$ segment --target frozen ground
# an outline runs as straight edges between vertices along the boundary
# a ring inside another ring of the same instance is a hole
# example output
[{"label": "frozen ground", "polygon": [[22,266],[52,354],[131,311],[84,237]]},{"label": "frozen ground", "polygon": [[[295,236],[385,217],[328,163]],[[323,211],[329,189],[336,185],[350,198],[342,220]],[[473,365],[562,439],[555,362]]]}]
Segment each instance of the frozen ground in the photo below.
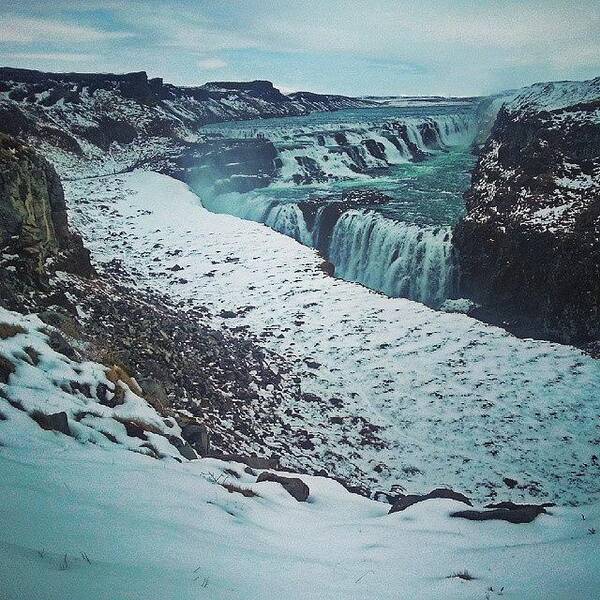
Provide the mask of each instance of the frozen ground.
[{"label": "frozen ground", "polygon": [[[599,414],[600,364],[573,348],[540,341],[522,340],[460,314],[441,313],[404,299],[391,299],[360,286],[328,277],[320,268],[321,261],[315,252],[259,224],[205,211],[196,196],[181,182],[156,173],[138,172],[68,183],[66,191],[74,222],[80,228],[97,260],[121,259],[140,284],[169,293],[174,299],[208,306],[224,326],[245,326],[268,346],[297,363],[304,391],[311,394],[302,405],[282,406],[290,431],[265,431],[265,443],[274,449],[299,446],[296,458],[308,466],[387,488],[398,483],[411,491],[428,491],[431,487],[446,484],[480,499],[552,499],[562,504],[588,502],[598,498],[600,427]],[[512,491],[503,482],[505,476],[519,481]]]},{"label": "frozen ground", "polygon": [[[307,502],[298,503],[278,483],[257,483],[257,476],[242,465],[210,459],[176,462],[177,451],[163,436],[179,432],[122,382],[125,402],[112,410],[96,400],[101,384],[113,389],[101,364],[74,362],[50,348],[47,335],[51,332],[36,317],[24,317],[0,309],[0,323],[5,324],[0,342],[0,354],[15,366],[7,385],[0,382],[0,599],[5,600],[148,600],[264,600],[286,598],[291,600],[482,599],[593,599],[600,586],[597,530],[600,525],[599,505],[552,509],[527,526],[498,522],[475,523],[448,516],[465,505],[447,500],[430,500],[388,516],[389,506],[349,493],[336,482],[319,477],[301,476],[311,490]],[[31,415],[58,410],[66,411],[71,435],[41,429]],[[139,438],[130,436],[121,421],[131,418],[145,429],[151,446],[161,449],[161,461],[143,453]],[[86,394],[73,387],[73,381],[89,386]],[[246,493],[228,492],[222,484],[232,485]],[[110,441],[101,431],[114,433]]]}]

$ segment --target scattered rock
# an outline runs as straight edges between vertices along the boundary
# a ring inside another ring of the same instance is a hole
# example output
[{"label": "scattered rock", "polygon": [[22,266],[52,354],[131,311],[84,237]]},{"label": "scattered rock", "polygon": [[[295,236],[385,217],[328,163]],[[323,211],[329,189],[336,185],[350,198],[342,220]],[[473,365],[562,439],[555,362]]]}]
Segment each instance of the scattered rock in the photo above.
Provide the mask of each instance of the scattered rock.
[{"label": "scattered rock", "polygon": [[53,430],[64,434],[70,436],[72,435],[68,422],[68,420],[66,412],[62,412],[46,415],[40,412],[35,412],[30,415],[40,426],[42,429],[49,430]]},{"label": "scattered rock", "polygon": [[270,472],[262,472],[257,479],[257,483],[264,482],[274,482],[278,483],[293,497],[299,502],[303,502],[307,500],[310,492],[309,488],[300,478],[296,478],[280,476]]},{"label": "scattered rock", "polygon": [[402,511],[417,503],[427,500],[434,499],[449,499],[464,503],[469,506],[472,506],[471,500],[464,495],[450,489],[438,488],[427,494],[423,495],[410,494],[401,496],[396,499],[390,509],[389,514]]},{"label": "scattered rock", "polygon": [[219,316],[226,319],[235,318],[237,315],[237,313],[233,311],[227,310],[222,310]]}]

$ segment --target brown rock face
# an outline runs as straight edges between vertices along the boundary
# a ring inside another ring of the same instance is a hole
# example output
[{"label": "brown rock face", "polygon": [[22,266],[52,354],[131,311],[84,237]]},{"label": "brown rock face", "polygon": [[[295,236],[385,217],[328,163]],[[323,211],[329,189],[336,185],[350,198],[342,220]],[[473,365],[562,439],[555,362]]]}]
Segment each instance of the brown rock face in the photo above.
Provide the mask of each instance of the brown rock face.
[{"label": "brown rock face", "polygon": [[66,245],[69,235],[63,189],[57,174],[52,166],[32,150],[15,139],[5,135],[0,135],[0,243],[4,246],[11,243],[11,247],[27,256],[34,272],[43,273],[45,259]]},{"label": "brown rock face", "polygon": [[22,310],[31,290],[47,288],[48,276],[48,258],[54,258],[52,268],[90,277],[94,272],[90,262],[90,256],[80,237],[69,230],[63,189],[59,178],[53,167],[30,147],[15,138],[0,133],[0,304],[14,310]]}]

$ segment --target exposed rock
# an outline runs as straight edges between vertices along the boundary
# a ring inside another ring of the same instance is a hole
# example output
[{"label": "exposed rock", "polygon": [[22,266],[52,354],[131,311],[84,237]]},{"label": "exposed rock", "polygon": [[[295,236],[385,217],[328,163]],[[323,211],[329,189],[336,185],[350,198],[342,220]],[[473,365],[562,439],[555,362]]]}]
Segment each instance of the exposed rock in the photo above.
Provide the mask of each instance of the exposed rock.
[{"label": "exposed rock", "polygon": [[207,427],[201,423],[194,422],[185,425],[182,429],[182,437],[197,451],[200,456],[207,456],[209,453],[209,433]]},{"label": "exposed rock", "polygon": [[453,238],[459,257],[461,272],[461,295],[472,298],[483,306],[471,312],[474,316],[503,325],[520,335],[541,337],[565,343],[583,345],[595,343],[600,337],[600,78],[585,82],[558,82],[554,84],[538,84],[525,89],[500,111],[474,171],[472,185],[466,196],[467,214],[456,227]]},{"label": "exposed rock", "polygon": [[83,246],[80,237],[69,231],[63,189],[57,174],[52,166],[21,141],[0,133],[0,248],[12,258],[0,268],[0,302],[8,308],[20,310],[32,290],[47,287],[48,273],[47,260],[52,257],[55,263],[53,267],[68,271],[75,269],[84,277],[94,274],[89,259],[89,253]]},{"label": "exposed rock", "polygon": [[185,442],[180,438],[176,436],[172,436],[168,439],[172,445],[175,446],[181,455],[188,460],[194,460],[198,459],[198,455],[194,449],[189,443]]},{"label": "exposed rock", "polygon": [[473,510],[457,511],[450,514],[451,517],[462,518],[476,521],[501,520],[516,524],[531,523],[538,515],[547,513],[546,508],[552,504],[537,505],[527,504],[518,505],[511,502],[506,502],[495,505],[489,505],[488,510]]},{"label": "exposed rock", "polygon": [[64,412],[60,412],[47,415],[40,413],[36,413],[31,415],[34,420],[45,430],[53,430],[64,434],[70,436],[72,435],[68,422],[67,414]]},{"label": "exposed rock", "polygon": [[30,148],[8,136],[0,134],[0,244],[5,245],[10,242],[12,249],[26,256],[33,271],[38,274],[44,273],[44,263],[47,257],[57,252],[60,247],[64,246],[69,235],[67,224],[65,199],[60,181],[53,167]]},{"label": "exposed rock", "polygon": [[450,499],[472,506],[472,504],[469,498],[462,494],[449,489],[442,488],[438,488],[424,495],[419,495],[411,494],[401,496],[395,499],[390,509],[389,514],[402,511],[417,503],[432,499]]},{"label": "exposed rock", "polygon": [[75,359],[78,357],[78,353],[68,341],[57,331],[51,331],[48,337],[48,345],[55,351],[68,357],[68,358]]},{"label": "exposed rock", "polygon": [[205,195],[209,193],[220,194],[228,192],[246,192],[255,188],[266,187],[273,179],[276,173],[275,159],[277,152],[272,142],[263,138],[257,137],[246,139],[213,139],[207,142],[186,145],[181,149],[170,154],[162,171],[187,183],[193,188]]},{"label": "exposed rock", "polygon": [[262,472],[257,479],[257,483],[264,482],[274,482],[278,483],[293,497],[299,502],[303,502],[306,501],[310,493],[309,487],[299,478],[288,477],[280,476],[270,472]]}]

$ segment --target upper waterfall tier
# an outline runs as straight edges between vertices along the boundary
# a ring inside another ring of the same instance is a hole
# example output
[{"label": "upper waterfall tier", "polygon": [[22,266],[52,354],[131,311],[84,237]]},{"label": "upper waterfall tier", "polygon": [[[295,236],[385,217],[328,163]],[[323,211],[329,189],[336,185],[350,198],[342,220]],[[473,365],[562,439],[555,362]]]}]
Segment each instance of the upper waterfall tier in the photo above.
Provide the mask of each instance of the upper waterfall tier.
[{"label": "upper waterfall tier", "polygon": [[422,114],[415,110],[383,109],[363,109],[358,115],[356,111],[342,111],[337,118],[316,114],[299,122],[288,119],[275,119],[268,122],[256,120],[233,124],[229,123],[209,126],[203,130],[208,134],[229,139],[266,139],[273,143],[278,152],[275,161],[278,182],[284,184],[300,184],[321,183],[338,179],[353,179],[367,176],[377,170],[408,162],[418,162],[427,158],[431,153],[455,146],[466,146],[472,142],[476,133],[476,123],[472,111],[463,109],[439,110],[434,115]]}]

